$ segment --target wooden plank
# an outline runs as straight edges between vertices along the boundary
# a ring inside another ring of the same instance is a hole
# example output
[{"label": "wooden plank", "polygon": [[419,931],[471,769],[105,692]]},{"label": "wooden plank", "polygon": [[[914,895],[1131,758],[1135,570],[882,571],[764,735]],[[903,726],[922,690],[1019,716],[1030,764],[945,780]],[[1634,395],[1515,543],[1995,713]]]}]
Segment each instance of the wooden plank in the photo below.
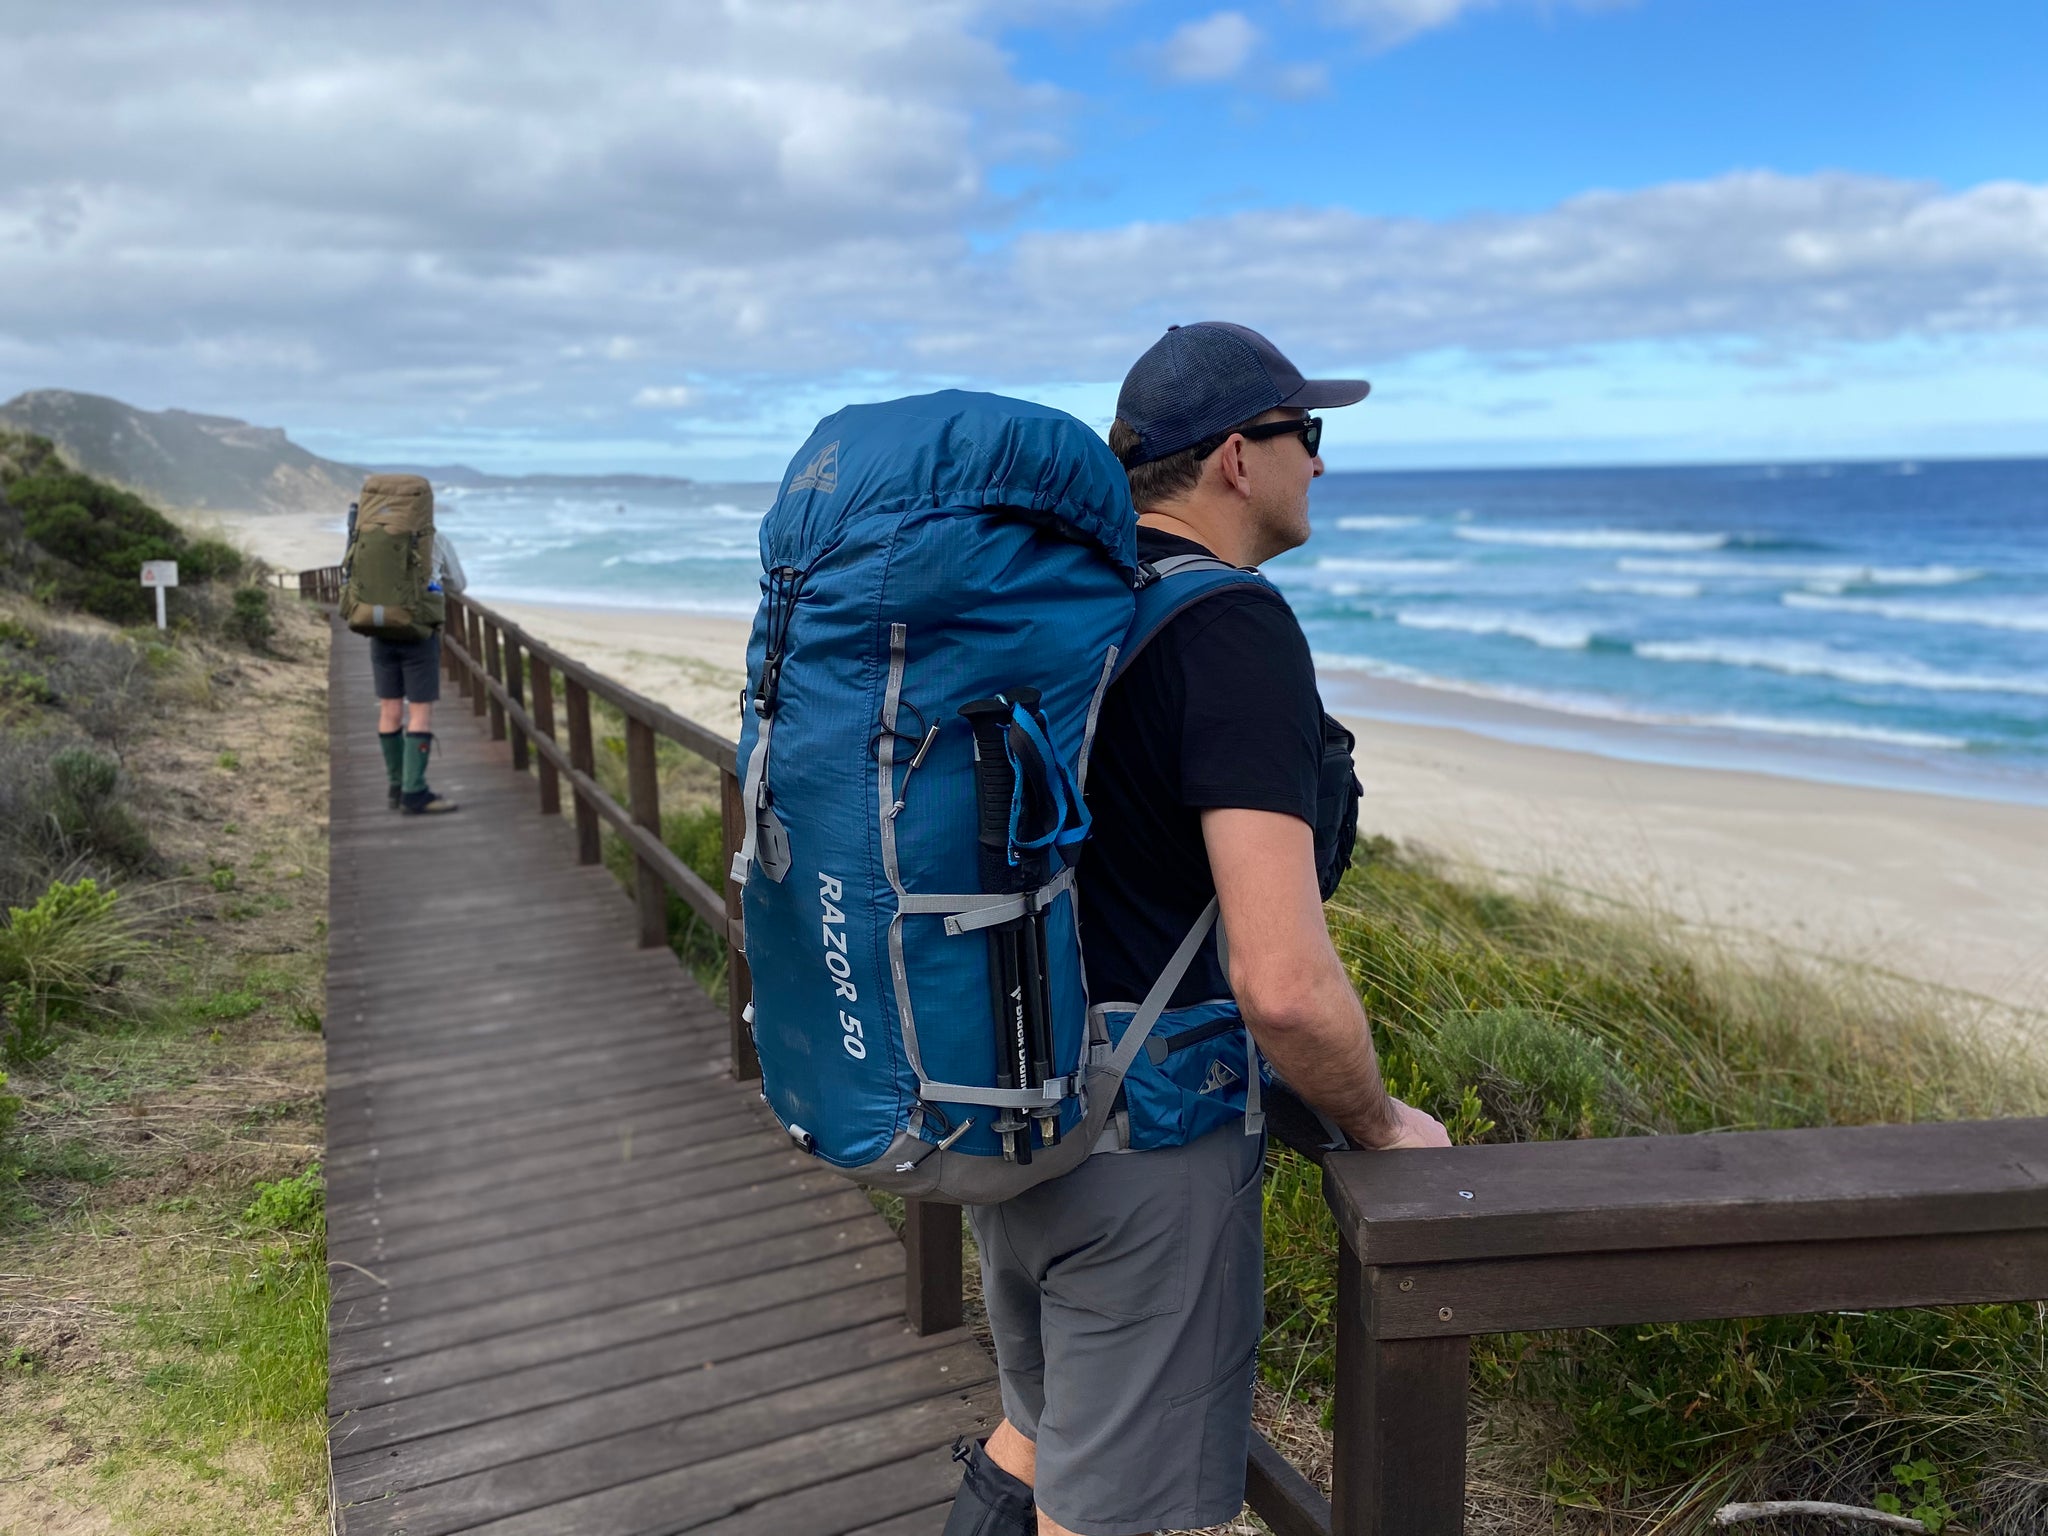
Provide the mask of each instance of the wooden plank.
[{"label": "wooden plank", "polygon": [[749,1451],[766,1441],[826,1428],[915,1405],[951,1390],[965,1391],[993,1380],[994,1364],[972,1343],[957,1343],[948,1349],[884,1360],[810,1380],[801,1366],[780,1379],[757,1378],[758,1395],[728,1398],[666,1423],[614,1432],[597,1440],[540,1452],[412,1492],[400,1490],[376,1500],[351,1529],[390,1536],[443,1536],[487,1522],[561,1505],[565,1500]]},{"label": "wooden plank", "polygon": [[[768,1498],[732,1516],[691,1528],[691,1536],[842,1536],[849,1520],[871,1521],[850,1536],[942,1536],[954,1493],[960,1485],[960,1468],[944,1446],[904,1461],[869,1469],[790,1493]],[[915,1514],[894,1514],[914,1504],[923,1505]],[[946,1501],[936,1506],[926,1502],[939,1495]]]},{"label": "wooden plank", "polygon": [[385,1454],[389,1448],[465,1426],[500,1421],[511,1415],[674,1374],[716,1367],[722,1362],[782,1344],[822,1338],[849,1328],[885,1321],[902,1327],[892,1283],[883,1281],[817,1298],[802,1298],[795,1301],[497,1377],[485,1396],[466,1386],[424,1393],[353,1411],[335,1427],[335,1456]]},{"label": "wooden plank", "polygon": [[[880,1466],[890,1466],[921,1452],[949,1444],[963,1415],[992,1426],[1001,1411],[992,1385],[961,1392],[953,1401],[927,1399],[882,1412],[784,1437],[724,1456],[473,1528],[490,1536],[556,1536],[571,1530],[582,1536],[617,1536],[650,1529],[685,1530],[751,1508],[765,1491],[796,1490]],[[845,1506],[843,1492],[835,1498],[843,1512],[860,1519],[865,1512]]]},{"label": "wooden plank", "polygon": [[[373,1268],[377,1281],[353,1272],[335,1277],[336,1299],[389,1290],[401,1306],[412,1287],[473,1277],[506,1269],[521,1277],[543,1261],[592,1250],[617,1235],[616,1225],[601,1221],[570,1223],[545,1231],[424,1257],[384,1260],[371,1245],[355,1244],[335,1257]],[[658,1208],[648,1218],[677,1222],[722,1220],[755,1209],[767,1202],[797,1202],[837,1192],[844,1186],[835,1176],[811,1172],[770,1184],[744,1187],[680,1200],[672,1207]]]},{"label": "wooden plank", "polygon": [[1475,1146],[1413,1152],[1333,1154],[1326,1163],[1325,1189],[1343,1232],[1368,1263],[1387,1264],[1468,1258],[1869,1235],[1983,1231],[2048,1226],[2048,1119],[2011,1120]]},{"label": "wooden plank", "polygon": [[[420,1487],[647,1427],[667,1424],[765,1394],[796,1380],[818,1379],[935,1350],[958,1349],[960,1341],[919,1339],[896,1321],[883,1321],[723,1359],[713,1367],[674,1371],[645,1381],[423,1437],[409,1444],[405,1457],[406,1487]],[[383,1452],[372,1451],[338,1458],[335,1469],[335,1492],[345,1502],[388,1487]]]},{"label": "wooden plank", "polygon": [[900,1278],[901,1250],[887,1244],[780,1270],[442,1349],[377,1366],[337,1371],[330,1382],[330,1411],[366,1406],[455,1385],[484,1382],[535,1365],[562,1360],[802,1297],[822,1297],[875,1277]]},{"label": "wooden plank", "polygon": [[[545,1298],[560,1292],[577,1293],[592,1283],[592,1275],[609,1277],[680,1265],[693,1266],[700,1256],[790,1234],[825,1231],[834,1234],[866,1219],[844,1194],[774,1204],[689,1228],[653,1233],[633,1231],[522,1267],[516,1272],[500,1269],[440,1281],[409,1284],[394,1298],[388,1287],[364,1286],[336,1299],[329,1328],[335,1340],[355,1329],[478,1311],[521,1298]],[[686,1285],[694,1267],[681,1278]]]},{"label": "wooden plank", "polygon": [[1791,1313],[2048,1300],[2048,1228],[2023,1231],[1945,1233],[1872,1238],[1567,1255],[1369,1269],[1372,1327],[1383,1338],[1423,1338],[1464,1330],[1477,1333],[1744,1317]]},{"label": "wooden plank", "polygon": [[1254,1426],[1247,1460],[1246,1479],[1246,1503],[1275,1536],[1332,1536],[1331,1501],[1303,1475]]},{"label": "wooden plank", "polygon": [[833,1227],[813,1226],[747,1243],[729,1244],[693,1252],[688,1270],[679,1274],[673,1266],[637,1262],[612,1272],[593,1271],[564,1286],[524,1290],[504,1299],[421,1315],[405,1312],[367,1330],[337,1332],[333,1337],[329,1368],[335,1372],[358,1370],[518,1333],[560,1320],[586,1318],[651,1301],[676,1298],[731,1281],[886,1245],[887,1237],[856,1218]]}]

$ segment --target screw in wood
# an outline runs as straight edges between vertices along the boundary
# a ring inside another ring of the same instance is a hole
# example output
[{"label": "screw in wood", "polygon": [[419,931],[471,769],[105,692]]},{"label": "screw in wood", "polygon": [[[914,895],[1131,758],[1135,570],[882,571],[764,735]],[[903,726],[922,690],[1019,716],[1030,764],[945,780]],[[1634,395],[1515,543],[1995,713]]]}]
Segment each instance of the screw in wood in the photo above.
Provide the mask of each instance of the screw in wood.
[{"label": "screw in wood", "polygon": [[1469,1200],[1474,1199],[1474,1192],[1467,1190],[1458,1191],[1459,1198]]},{"label": "screw in wood", "polygon": [[1449,1307],[1441,1307],[1438,1312],[1438,1316],[1441,1321],[1449,1322],[1453,1316],[1453,1310]]},{"label": "screw in wood", "polygon": [[1413,1279],[1404,1279],[1399,1282],[1399,1289],[1404,1292],[1412,1291],[1414,1284]]}]

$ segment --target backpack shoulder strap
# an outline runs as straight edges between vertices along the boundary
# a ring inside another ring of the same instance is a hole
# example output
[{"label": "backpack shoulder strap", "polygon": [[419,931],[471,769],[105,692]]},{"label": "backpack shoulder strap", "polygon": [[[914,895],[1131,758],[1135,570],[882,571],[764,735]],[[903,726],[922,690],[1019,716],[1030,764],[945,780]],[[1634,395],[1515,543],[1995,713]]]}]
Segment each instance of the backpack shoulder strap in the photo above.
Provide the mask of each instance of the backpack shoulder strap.
[{"label": "backpack shoulder strap", "polygon": [[1269,580],[1254,569],[1238,567],[1210,554],[1186,554],[1140,565],[1134,619],[1116,661],[1112,681],[1123,674],[1139,654],[1169,622],[1191,606],[1222,590],[1247,586],[1272,586]]}]

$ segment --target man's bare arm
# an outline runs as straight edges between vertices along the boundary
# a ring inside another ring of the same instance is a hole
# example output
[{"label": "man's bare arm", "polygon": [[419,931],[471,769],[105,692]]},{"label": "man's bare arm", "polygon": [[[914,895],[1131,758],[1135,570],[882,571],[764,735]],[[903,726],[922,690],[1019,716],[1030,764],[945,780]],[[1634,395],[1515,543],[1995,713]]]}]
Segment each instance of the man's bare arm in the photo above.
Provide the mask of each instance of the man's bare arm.
[{"label": "man's bare arm", "polygon": [[1388,1095],[1380,1075],[1366,1017],[1328,935],[1317,885],[1312,830],[1293,815],[1242,809],[1213,809],[1202,812],[1202,827],[1228,941],[1229,981],[1254,1040],[1292,1087],[1333,1121],[1354,1144],[1382,1149],[1448,1145],[1448,1137],[1438,1121]]}]

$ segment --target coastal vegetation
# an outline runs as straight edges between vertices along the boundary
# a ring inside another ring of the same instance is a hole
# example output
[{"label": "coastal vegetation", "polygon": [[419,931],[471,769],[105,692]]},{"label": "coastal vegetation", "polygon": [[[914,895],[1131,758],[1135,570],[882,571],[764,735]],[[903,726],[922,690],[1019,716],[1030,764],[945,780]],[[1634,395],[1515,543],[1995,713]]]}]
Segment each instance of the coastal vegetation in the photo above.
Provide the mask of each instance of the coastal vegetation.
[{"label": "coastal vegetation", "polygon": [[[325,792],[324,635],[312,615],[271,605],[233,550],[190,540],[133,496],[74,473],[36,440],[0,433],[0,1074],[0,1530],[91,1527],[149,1533],[308,1532],[325,1529],[325,1263],[319,1155],[323,828],[304,814]],[[186,582],[172,598],[170,632],[128,627],[140,558],[178,558]]]}]

